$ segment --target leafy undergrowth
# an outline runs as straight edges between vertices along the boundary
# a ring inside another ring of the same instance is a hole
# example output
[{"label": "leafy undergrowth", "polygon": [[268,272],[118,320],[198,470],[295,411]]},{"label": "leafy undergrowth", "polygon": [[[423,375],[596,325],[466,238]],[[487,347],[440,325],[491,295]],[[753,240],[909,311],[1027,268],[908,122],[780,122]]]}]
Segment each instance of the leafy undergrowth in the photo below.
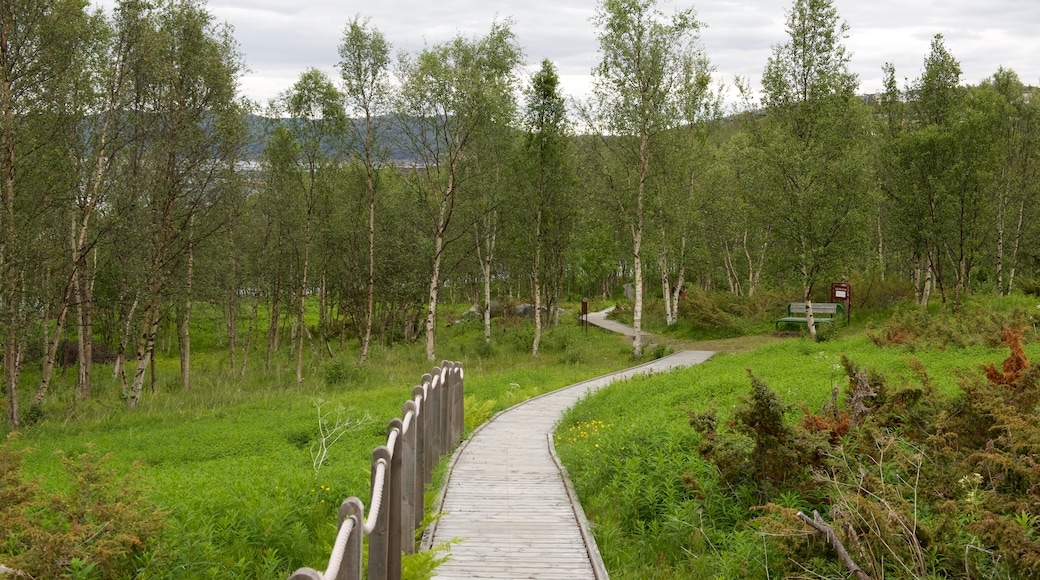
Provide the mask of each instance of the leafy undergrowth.
[{"label": "leafy undergrowth", "polygon": [[[664,301],[658,297],[645,299],[642,321],[644,331],[678,339],[695,340],[711,340],[767,333],[773,329],[773,323],[786,304],[781,294],[761,290],[751,297],[739,297],[729,292],[720,291],[706,292],[693,287],[678,302],[678,311],[675,323],[666,326]],[[633,319],[633,305],[628,299],[618,301],[609,318],[631,326]]]},{"label": "leafy undergrowth", "polygon": [[[61,456],[105,457],[104,468],[113,472],[103,491],[122,490],[121,481],[132,472],[137,484],[124,495],[105,495],[115,502],[113,509],[129,514],[143,503],[161,524],[135,534],[142,541],[117,562],[97,551],[30,555],[31,547],[46,548],[39,542],[9,542],[0,554],[0,565],[22,564],[38,578],[67,577],[222,578],[283,579],[300,566],[325,569],[336,532],[336,512],[341,500],[355,495],[367,503],[371,450],[385,442],[387,422],[396,417],[423,373],[430,371],[418,344],[374,349],[368,365],[354,364],[355,353],[309,362],[304,385],[296,386],[294,370],[286,353],[275,354],[270,371],[263,372],[264,352],[251,353],[247,378],[228,377],[226,353],[194,350],[193,389],[184,392],[176,382],[176,354],[158,361],[160,379],[155,392],[147,391],[137,410],[127,410],[119,401],[118,389],[99,368],[92,399],[78,402],[69,387],[59,383],[39,419],[2,451],[24,459],[16,479],[14,467],[0,472],[0,512],[9,505],[3,496],[31,483],[41,497],[74,499],[75,477],[63,468]],[[530,357],[530,324],[519,321],[496,325],[491,346],[484,345],[481,325],[458,325],[439,334],[439,356],[464,362],[467,395],[476,421],[523,399],[634,364],[625,340],[602,333],[582,333],[569,318],[560,327],[546,331],[540,358]],[[315,462],[320,446],[319,418],[349,423],[351,431],[331,447],[323,462]],[[41,508],[25,504],[31,514],[21,519],[63,529],[71,540],[92,535],[91,528],[71,528],[67,516],[54,511],[45,521],[32,518]],[[415,558],[407,566],[418,576],[427,576],[436,559]],[[51,568],[31,568],[25,563],[37,557]],[[83,544],[85,549],[106,539],[100,535]]]},{"label": "leafy undergrowth", "polygon": [[25,452],[13,449],[11,436],[6,444],[0,445],[0,539],[0,563],[13,571],[9,575],[42,578],[74,577],[79,578],[122,578],[130,576],[156,554],[153,549],[163,524],[163,515],[143,499],[141,490],[133,478],[122,478],[106,466],[104,458],[87,452],[70,458],[62,455],[63,472],[70,477],[67,489],[62,493],[46,493],[36,480],[25,477],[21,469]]},{"label": "leafy undergrowth", "polygon": [[980,323],[961,345],[897,344],[881,349],[867,336],[836,337],[822,344],[796,338],[746,354],[719,357],[699,367],[615,385],[579,403],[563,420],[556,435],[559,454],[571,474],[612,578],[705,578],[850,577],[825,537],[796,515],[820,513],[854,561],[873,578],[1040,578],[1040,476],[1040,426],[1036,420],[1040,373],[1027,360],[1040,354],[1034,344],[1023,347],[1019,330],[1002,331],[1003,346],[990,344],[990,325]]}]

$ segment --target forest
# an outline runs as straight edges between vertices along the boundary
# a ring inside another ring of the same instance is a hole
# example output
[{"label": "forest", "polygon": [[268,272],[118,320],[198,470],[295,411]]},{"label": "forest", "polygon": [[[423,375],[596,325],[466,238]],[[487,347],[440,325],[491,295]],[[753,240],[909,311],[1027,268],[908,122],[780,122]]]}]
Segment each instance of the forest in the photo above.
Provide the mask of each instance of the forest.
[{"label": "forest", "polygon": [[694,9],[666,12],[653,0],[601,0],[594,21],[600,46],[593,93],[578,102],[563,98],[555,65],[547,59],[532,77],[521,72],[528,57],[506,18],[481,35],[456,37],[413,53],[397,53],[375,24],[360,15],[345,24],[335,78],[312,68],[270,103],[250,103],[237,92],[245,61],[229,28],[215,20],[202,0],[119,1],[111,13],[96,11],[79,0],[7,0],[0,11],[0,320],[7,429],[18,429],[51,397],[56,374],[67,367],[77,370],[77,397],[89,400],[97,377],[93,362],[111,363],[122,403],[131,408],[155,390],[157,354],[179,356],[179,387],[192,388],[192,318],[202,307],[219,312],[229,377],[266,367],[289,349],[297,383],[304,382],[307,359],[342,356],[364,363],[372,346],[424,341],[427,360],[437,360],[438,304],[476,304],[490,342],[493,304],[529,304],[535,315],[531,355],[562,304],[588,297],[611,297],[631,283],[633,324],[640,329],[646,299],[660,300],[669,325],[679,318],[679,288],[748,298],[767,290],[794,300],[825,296],[829,282],[845,279],[920,304],[956,304],[970,294],[1036,290],[1040,276],[1037,180],[1040,96],[1011,70],[999,69],[977,86],[963,83],[959,62],[937,34],[918,71],[885,70],[885,91],[863,96],[843,42],[848,31],[831,0],[794,0],[787,14],[787,38],[764,64],[760,96],[738,82],[739,110],[724,106],[723,87],[700,43]]}]

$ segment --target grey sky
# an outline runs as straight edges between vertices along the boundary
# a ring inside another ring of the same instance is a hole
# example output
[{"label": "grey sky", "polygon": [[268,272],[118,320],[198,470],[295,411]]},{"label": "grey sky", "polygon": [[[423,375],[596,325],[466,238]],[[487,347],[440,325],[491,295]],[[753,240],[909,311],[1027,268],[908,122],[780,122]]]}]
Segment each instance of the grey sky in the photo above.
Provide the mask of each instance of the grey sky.
[{"label": "grey sky", "polygon": [[[262,104],[290,86],[308,66],[336,75],[337,49],[346,22],[358,13],[382,31],[397,51],[414,51],[461,34],[469,36],[486,34],[493,19],[513,18],[514,31],[533,70],[544,57],[555,61],[560,71],[566,93],[579,98],[590,91],[590,71],[598,60],[596,32],[590,20],[596,10],[597,0],[526,0],[520,3],[497,0],[210,0],[208,6],[217,19],[231,24],[251,72],[242,79],[242,92]],[[992,75],[1001,66],[1014,70],[1026,84],[1040,85],[1040,36],[1035,29],[1040,23],[1040,0],[836,0],[838,12],[851,28],[845,44],[852,53],[851,68],[860,77],[860,93],[880,90],[883,63],[893,62],[900,82],[918,77],[933,35],[943,33],[948,48],[962,66],[964,83],[975,84]],[[700,21],[707,25],[701,36],[705,52],[717,70],[716,77],[731,87],[736,74],[746,78],[757,88],[772,45],[785,41],[784,20],[792,0],[712,0],[693,3]],[[661,1],[665,12],[687,3]]]}]

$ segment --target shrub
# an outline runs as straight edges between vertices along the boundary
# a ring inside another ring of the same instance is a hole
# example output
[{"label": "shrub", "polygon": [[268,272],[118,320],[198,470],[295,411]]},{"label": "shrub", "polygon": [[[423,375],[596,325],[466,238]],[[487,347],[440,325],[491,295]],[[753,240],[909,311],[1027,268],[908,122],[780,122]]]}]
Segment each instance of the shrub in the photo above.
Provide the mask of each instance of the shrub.
[{"label": "shrub", "polygon": [[325,385],[330,388],[349,384],[357,381],[360,371],[359,367],[354,361],[348,360],[344,357],[340,357],[332,360],[324,365],[323,372]]},{"label": "shrub", "polygon": [[144,501],[133,477],[122,477],[106,467],[106,459],[86,453],[73,457],[62,457],[62,463],[71,480],[71,487],[65,494],[46,494],[35,480],[25,481],[22,472],[23,452],[15,451],[9,441],[0,447],[0,536],[6,540],[0,544],[0,557],[6,566],[37,578],[56,578],[78,573],[92,573],[92,577],[113,578],[134,577],[143,566],[152,548],[153,540],[163,528],[164,514]]},{"label": "shrub", "polygon": [[875,272],[855,272],[850,276],[849,283],[852,290],[851,294],[854,309],[887,309],[902,304],[912,303],[914,296],[914,289],[911,283],[902,276],[891,276],[882,278]]},{"label": "shrub", "polygon": [[751,394],[735,408],[727,430],[716,432],[717,419],[709,415],[691,415],[690,425],[702,430],[703,438],[698,450],[702,456],[716,464],[723,481],[734,487],[747,486],[754,490],[758,503],[765,503],[785,489],[793,489],[804,493],[811,484],[811,469],[820,466],[823,455],[820,451],[821,438],[808,431],[789,424],[785,418],[791,408],[781,402],[776,393],[749,371]]}]

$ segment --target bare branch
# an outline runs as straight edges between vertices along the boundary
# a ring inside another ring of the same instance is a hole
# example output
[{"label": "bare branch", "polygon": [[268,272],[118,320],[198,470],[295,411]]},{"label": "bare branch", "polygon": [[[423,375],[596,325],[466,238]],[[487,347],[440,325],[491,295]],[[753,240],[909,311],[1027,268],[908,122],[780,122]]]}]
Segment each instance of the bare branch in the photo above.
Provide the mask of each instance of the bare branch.
[{"label": "bare branch", "polygon": [[856,580],[871,580],[870,576],[861,570],[852,559],[837,536],[832,527],[824,521],[817,511],[814,510],[812,518],[799,511],[796,516],[808,525],[819,531],[827,536],[828,543],[834,548],[843,564],[848,568],[850,572]]}]

